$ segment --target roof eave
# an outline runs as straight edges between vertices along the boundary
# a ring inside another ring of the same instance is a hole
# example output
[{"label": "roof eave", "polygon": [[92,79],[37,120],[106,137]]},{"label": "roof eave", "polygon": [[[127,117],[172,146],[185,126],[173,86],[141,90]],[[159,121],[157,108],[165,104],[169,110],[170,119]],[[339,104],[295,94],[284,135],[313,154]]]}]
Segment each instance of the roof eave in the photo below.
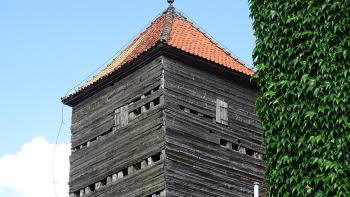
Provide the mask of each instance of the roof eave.
[{"label": "roof eave", "polygon": [[163,55],[171,58],[176,59],[185,63],[189,63],[192,65],[197,66],[203,69],[208,70],[212,72],[215,72],[223,76],[250,87],[256,90],[258,90],[257,81],[257,79],[251,75],[248,75],[244,73],[214,62],[198,56],[192,54],[184,51],[175,47],[169,45],[165,45],[164,49],[163,47]]},{"label": "roof eave", "polygon": [[238,82],[249,86],[254,89],[258,90],[257,84],[257,80],[251,76],[224,66],[203,58],[196,56],[192,54],[176,48],[167,44],[163,42],[159,42],[150,49],[139,56],[132,61],[128,62],[120,67],[119,69],[115,70],[106,77],[73,94],[61,98],[62,102],[66,105],[73,107],[82,100],[87,97],[109,85],[112,84],[120,78],[125,76],[134,71],[148,62],[152,60],[161,55],[163,55],[175,59],[177,59],[185,63],[190,63],[203,69],[209,70],[212,72],[216,72],[219,74]]},{"label": "roof eave", "polygon": [[160,55],[161,49],[164,45],[162,42],[158,42],[158,43],[145,52],[138,57],[133,60],[122,65],[117,69],[112,72],[107,76],[86,87],[85,88],[74,93],[61,98],[62,103],[71,107],[73,107],[85,98],[102,89],[114,83],[114,82],[127,75],[144,65],[146,63],[152,60]]}]

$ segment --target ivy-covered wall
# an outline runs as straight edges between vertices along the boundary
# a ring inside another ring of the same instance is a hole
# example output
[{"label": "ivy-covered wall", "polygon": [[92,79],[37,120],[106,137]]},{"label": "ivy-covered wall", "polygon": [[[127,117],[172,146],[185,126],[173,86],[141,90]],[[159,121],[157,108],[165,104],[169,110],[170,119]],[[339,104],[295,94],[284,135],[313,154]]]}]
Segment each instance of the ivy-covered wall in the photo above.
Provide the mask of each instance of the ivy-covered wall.
[{"label": "ivy-covered wall", "polygon": [[256,40],[256,46],[253,56],[257,72],[258,82],[261,89],[261,95],[257,102],[258,113],[265,131],[264,142],[267,152],[265,159],[267,165],[266,180],[268,187],[269,196],[345,196],[350,197],[350,53],[350,0],[249,0]]}]

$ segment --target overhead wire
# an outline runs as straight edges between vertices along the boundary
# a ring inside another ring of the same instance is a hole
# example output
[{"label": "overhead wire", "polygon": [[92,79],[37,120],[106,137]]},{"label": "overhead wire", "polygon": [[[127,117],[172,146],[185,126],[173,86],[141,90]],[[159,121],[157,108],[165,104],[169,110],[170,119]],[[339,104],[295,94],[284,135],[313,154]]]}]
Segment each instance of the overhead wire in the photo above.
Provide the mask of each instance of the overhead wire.
[{"label": "overhead wire", "polygon": [[62,130],[63,125],[65,124],[64,121],[64,105],[62,102],[61,106],[62,104],[61,111],[61,119],[60,124],[55,141],[53,152],[52,161],[52,180],[53,186],[55,197],[57,197],[56,185],[54,172],[55,166],[55,161],[56,149],[59,137]]},{"label": "overhead wire", "polygon": [[[135,36],[130,40],[127,42],[115,53],[96,69],[76,85],[70,89],[64,94],[65,96],[69,94],[72,91],[76,89],[84,83],[99,71],[105,66],[109,63],[127,47],[133,40],[137,38],[137,36],[145,30],[151,23],[149,23],[143,27],[136,36]],[[61,111],[61,119],[58,131],[56,136],[52,157],[52,181],[54,192],[55,197],[58,197],[57,192],[55,177],[55,163],[56,151],[59,138],[60,135],[62,131],[63,125],[65,124],[64,119],[64,105],[62,102]],[[151,21],[153,21],[160,16],[163,12],[161,12]]]},{"label": "overhead wire", "polygon": [[[99,71],[105,66],[117,57],[120,53],[126,49],[128,45],[140,35],[151,23],[149,23],[143,27],[134,37],[127,42],[116,52],[102,64],[90,74],[82,80],[76,85],[67,91],[65,95],[67,95],[72,91],[78,88],[89,79]],[[155,17],[154,17],[152,21],[153,21],[160,16],[163,12],[161,12]]]},{"label": "overhead wire", "polygon": [[255,70],[255,67],[250,65],[246,61],[241,58],[240,58],[226,46],[213,37],[210,33],[206,31],[197,23],[191,18],[187,15],[181,10],[177,8],[176,9],[191,22],[196,26],[212,40],[216,43],[221,47],[224,49],[231,55],[241,63],[254,70]]},{"label": "overhead wire", "polygon": [[[124,44],[121,48],[96,69],[90,74],[82,80],[76,85],[70,89],[64,94],[65,96],[69,94],[72,91],[78,88],[89,79],[115,58],[141,33],[152,23],[147,23],[149,24],[145,25],[139,33],[130,40]],[[62,102],[61,113],[61,119],[60,124],[55,141],[53,152],[52,161],[52,180],[54,191],[54,193],[55,197],[57,197],[57,192],[56,187],[55,176],[54,171],[55,173],[55,162],[56,150],[60,134],[65,123],[64,120],[64,105]],[[237,60],[251,68],[253,69],[255,68],[251,66],[244,61],[240,58],[237,57],[232,51],[217,40],[202,28],[189,17],[182,12],[181,10],[177,9],[183,15],[187,18],[199,28],[206,34],[215,42],[218,44],[236,58]],[[153,21],[160,16],[163,12],[162,10],[152,21]]]}]

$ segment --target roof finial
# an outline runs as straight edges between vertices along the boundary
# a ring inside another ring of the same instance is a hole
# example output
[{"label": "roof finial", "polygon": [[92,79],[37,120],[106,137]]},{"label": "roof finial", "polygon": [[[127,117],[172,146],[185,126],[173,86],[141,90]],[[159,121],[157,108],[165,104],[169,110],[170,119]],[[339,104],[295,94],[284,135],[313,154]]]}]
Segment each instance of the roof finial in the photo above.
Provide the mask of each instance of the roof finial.
[{"label": "roof finial", "polygon": [[167,0],[170,6],[172,5],[173,2],[174,4],[174,0]]}]

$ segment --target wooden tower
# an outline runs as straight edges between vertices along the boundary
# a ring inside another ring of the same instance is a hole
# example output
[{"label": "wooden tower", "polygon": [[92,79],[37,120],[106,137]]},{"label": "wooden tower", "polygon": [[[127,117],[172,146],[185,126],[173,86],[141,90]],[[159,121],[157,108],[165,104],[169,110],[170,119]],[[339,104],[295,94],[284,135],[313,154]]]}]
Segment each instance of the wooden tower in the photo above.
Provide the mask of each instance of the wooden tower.
[{"label": "wooden tower", "polygon": [[72,153],[70,159],[70,170],[69,191],[71,197],[89,196],[110,197],[123,196],[127,197],[202,196],[253,196],[253,182],[259,182],[261,191],[266,190],[263,184],[264,172],[262,137],[263,131],[260,127],[255,111],[255,102],[258,92],[256,83],[250,79],[254,71],[227,52],[182,15],[174,7],[170,7],[159,17],[105,68],[84,85],[69,95],[62,98],[63,103],[73,108],[72,117],[71,136]]}]

